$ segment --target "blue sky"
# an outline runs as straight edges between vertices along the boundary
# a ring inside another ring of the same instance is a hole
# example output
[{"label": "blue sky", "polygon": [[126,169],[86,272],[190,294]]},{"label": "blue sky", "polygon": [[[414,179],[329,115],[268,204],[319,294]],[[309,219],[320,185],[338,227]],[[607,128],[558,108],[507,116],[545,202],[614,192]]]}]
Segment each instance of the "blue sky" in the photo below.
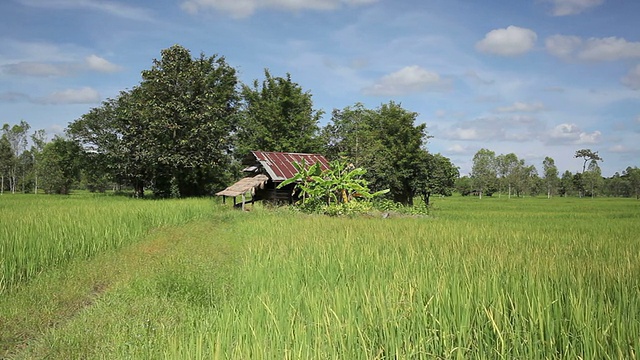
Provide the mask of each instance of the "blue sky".
[{"label": "blue sky", "polygon": [[167,0],[145,1],[51,0],[5,0],[0,3],[0,124],[28,121],[34,129],[44,129],[50,134],[59,133],[71,122],[109,98],[140,83],[140,71],[148,69],[161,50],[177,43],[191,50],[193,55],[223,55],[245,83],[262,78],[265,67],[276,77],[290,73],[293,80],[312,93],[315,107],[326,112],[322,125],[328,121],[332,110],[360,102],[371,109],[392,100],[419,114],[418,121],[426,123],[431,137],[428,149],[451,158],[464,175],[470,171],[473,154],[482,147],[502,154],[513,152],[542,171],[542,161],[546,155],[554,158],[560,170],[579,171],[583,162],[572,157],[577,149],[588,148],[599,152],[605,161],[600,165],[606,177],[629,166],[640,166],[640,31],[637,25],[640,14],[640,1],[630,0],[296,0]]}]

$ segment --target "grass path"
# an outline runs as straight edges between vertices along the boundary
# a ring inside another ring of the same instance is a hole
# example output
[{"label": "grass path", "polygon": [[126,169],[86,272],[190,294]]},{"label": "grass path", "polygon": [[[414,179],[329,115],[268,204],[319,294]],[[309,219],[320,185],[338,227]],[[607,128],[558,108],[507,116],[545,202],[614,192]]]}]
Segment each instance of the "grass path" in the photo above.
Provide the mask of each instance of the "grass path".
[{"label": "grass path", "polygon": [[180,326],[182,307],[194,307],[210,308],[229,291],[228,283],[240,243],[231,241],[229,236],[215,236],[225,232],[224,213],[212,220],[195,222],[187,225],[156,230],[140,242],[117,251],[108,252],[89,260],[77,261],[64,268],[41,276],[31,283],[0,299],[0,358],[91,358],[123,350],[111,348],[121,339],[123,346],[141,346],[130,341],[141,338],[136,332],[147,333],[154,327],[150,322],[164,319],[163,327]]}]

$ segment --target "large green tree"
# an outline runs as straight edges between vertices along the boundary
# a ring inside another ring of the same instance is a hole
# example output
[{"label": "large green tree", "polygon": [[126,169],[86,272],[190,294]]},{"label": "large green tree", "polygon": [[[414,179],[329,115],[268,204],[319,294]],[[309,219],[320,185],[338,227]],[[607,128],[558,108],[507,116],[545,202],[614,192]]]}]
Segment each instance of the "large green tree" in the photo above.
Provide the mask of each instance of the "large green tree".
[{"label": "large green tree", "polygon": [[204,195],[208,189],[207,182],[214,182],[217,174],[222,173],[231,160],[232,134],[236,129],[238,96],[236,71],[228,65],[223,57],[201,55],[194,59],[187,49],[177,45],[162,51],[161,59],[154,60],[152,68],[142,72],[143,81],[140,85],[141,97],[143,102],[140,110],[141,115],[146,118],[147,132],[142,140],[144,146],[149,149],[157,160],[155,172],[155,190],[161,195],[175,194],[175,186],[182,195]]},{"label": "large green tree", "polygon": [[507,187],[508,193],[508,198],[511,198],[513,188],[516,182],[517,182],[518,168],[520,165],[520,161],[515,153],[510,153],[505,155],[501,154],[495,157],[495,164],[496,174],[498,177],[498,181],[500,193]]},{"label": "large green tree", "polygon": [[491,193],[492,189],[494,188],[497,177],[495,162],[496,157],[493,151],[484,148],[481,149],[474,155],[471,176],[475,189],[479,194],[479,198],[481,199],[483,194]]},{"label": "large green tree", "polygon": [[312,93],[303,90],[300,85],[292,81],[290,73],[283,77],[273,77],[266,68],[264,72],[265,78],[260,84],[256,79],[251,86],[242,85],[242,102],[236,147],[237,157],[242,158],[254,150],[288,152],[310,152],[314,153],[320,151],[320,145],[317,134],[319,130],[318,123],[323,111],[313,109]]},{"label": "large green tree", "polygon": [[46,193],[55,194],[69,194],[74,183],[79,181],[82,149],[80,145],[75,141],[57,136],[50,142],[46,144],[42,152],[41,159],[42,168],[47,170],[41,176],[42,187]]},{"label": "large green tree", "polygon": [[636,167],[627,167],[624,172],[624,176],[628,179],[631,190],[637,199],[640,199],[640,168]]},{"label": "large green tree", "polygon": [[574,155],[575,158],[582,158],[583,162],[583,166],[582,171],[583,174],[586,170],[587,163],[593,161],[603,161],[603,159],[598,155],[598,151],[593,151],[590,149],[581,149],[576,151]]},{"label": "large green tree", "polygon": [[547,192],[547,197],[550,198],[555,194],[560,179],[558,178],[559,173],[555,163],[554,159],[550,157],[546,157],[543,161],[544,182]]},{"label": "large green tree", "polygon": [[159,196],[185,196],[209,194],[229,181],[231,175],[227,169],[232,159],[233,135],[237,128],[239,95],[236,71],[226,63],[224,57],[202,55],[193,58],[189,51],[178,45],[161,51],[161,59],[155,59],[151,68],[142,72],[142,82],[131,90],[121,93],[118,98],[108,100],[101,106],[84,115],[69,126],[69,133],[91,151],[101,155],[98,160],[106,163],[111,177],[116,181],[125,181],[133,186],[138,196],[143,196],[145,188],[151,188]]},{"label": "large green tree", "polygon": [[421,152],[425,148],[428,137],[425,124],[415,124],[418,114],[404,109],[401,105],[394,102],[389,102],[374,110],[366,109],[360,104],[340,110],[334,110],[331,122],[322,130],[322,138],[326,143],[326,153],[332,157],[341,157],[355,165],[367,169],[366,177],[372,189],[378,191],[385,189],[390,189],[389,195],[394,201],[409,205],[413,203],[413,198],[418,195],[418,183],[416,179],[423,173],[420,169],[424,159]]},{"label": "large green tree", "polygon": [[539,178],[537,170],[534,165],[527,165],[524,159],[520,159],[518,162],[518,165],[515,170],[515,192],[518,197],[528,194],[534,196],[539,192],[538,189]]},{"label": "large green tree", "polygon": [[559,191],[560,195],[565,197],[569,196],[573,194],[575,190],[574,177],[573,175],[570,171],[566,170],[562,175],[559,184]]},{"label": "large green tree", "polygon": [[585,189],[593,199],[600,190],[603,185],[603,180],[600,167],[597,162],[598,161],[594,159],[590,161],[590,162],[588,167],[586,171],[582,173],[582,183]]},{"label": "large green tree", "polygon": [[15,160],[11,145],[5,133],[0,136],[0,194],[3,194],[5,189],[5,179],[9,179],[11,175],[11,171],[13,168],[13,164]]},{"label": "large green tree", "polygon": [[30,126],[26,121],[21,120],[19,124],[15,124],[12,126],[8,124],[4,124],[2,128],[3,133],[10,145],[11,150],[13,154],[13,160],[11,164],[9,172],[10,188],[12,193],[16,193],[18,181],[19,177],[24,177],[24,172],[19,170],[24,170],[19,159],[23,152],[27,149],[28,133]]},{"label": "large green tree", "polygon": [[330,158],[344,158],[349,159],[358,168],[365,152],[369,151],[369,145],[370,123],[369,119],[377,113],[374,110],[366,109],[362,103],[358,103],[353,106],[333,110],[331,120],[321,131],[321,136],[324,146],[323,153]]},{"label": "large green tree", "polygon": [[34,193],[38,194],[39,180],[39,174],[41,171],[40,161],[41,159],[42,153],[46,144],[46,139],[47,135],[44,129],[41,129],[34,132],[31,136],[32,144],[30,153],[31,153],[33,165],[34,191]]},{"label": "large green tree", "polygon": [[440,154],[432,154],[421,148],[419,153],[421,158],[416,167],[417,172],[412,181],[417,193],[419,194],[426,205],[430,206],[430,199],[431,195],[435,195],[450,196],[455,188],[457,180],[459,176],[459,169],[451,162],[449,158],[445,157]]}]

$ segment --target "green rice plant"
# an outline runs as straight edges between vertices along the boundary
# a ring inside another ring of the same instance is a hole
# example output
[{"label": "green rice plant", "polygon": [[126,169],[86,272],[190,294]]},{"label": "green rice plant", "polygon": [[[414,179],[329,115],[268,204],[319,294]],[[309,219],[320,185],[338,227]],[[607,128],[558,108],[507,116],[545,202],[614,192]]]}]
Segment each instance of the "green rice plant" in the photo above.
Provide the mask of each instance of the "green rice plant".
[{"label": "green rice plant", "polygon": [[50,268],[62,266],[75,258],[88,258],[103,251],[118,248],[136,241],[152,229],[181,224],[208,216],[212,213],[213,205],[209,199],[195,199],[160,201],[141,201],[129,198],[110,196],[77,196],[65,197],[22,195],[4,195],[0,200],[0,212],[3,216],[0,220],[0,295],[11,287],[29,280],[41,272]]},{"label": "green rice plant", "polygon": [[536,359],[589,358],[636,358],[640,345],[640,296],[639,208],[635,202],[620,201],[591,204],[567,202],[562,199],[552,203],[532,199],[516,202],[489,201],[474,212],[468,213],[478,202],[459,202],[455,199],[438,203],[443,215],[434,218],[356,219],[309,216],[284,217],[275,215],[246,222],[247,247],[234,295],[204,324],[194,324],[193,334],[172,334],[166,357],[275,358],[346,358],[353,359],[422,358],[426,359],[511,358]]},{"label": "green rice plant", "polygon": [[[640,203],[627,199],[482,199],[452,197],[434,200],[431,216],[389,218],[369,217],[337,218],[254,207],[250,213],[217,209],[211,218],[176,227],[166,227],[149,235],[162,239],[163,251],[157,256],[149,256],[144,267],[149,269],[116,286],[66,324],[52,329],[16,358],[29,358],[44,354],[51,358],[101,358],[216,359],[261,358],[312,359],[495,359],[636,358],[640,348],[640,220]],[[125,256],[121,262],[124,268],[142,260]],[[120,251],[138,253],[135,246],[126,246]]]}]

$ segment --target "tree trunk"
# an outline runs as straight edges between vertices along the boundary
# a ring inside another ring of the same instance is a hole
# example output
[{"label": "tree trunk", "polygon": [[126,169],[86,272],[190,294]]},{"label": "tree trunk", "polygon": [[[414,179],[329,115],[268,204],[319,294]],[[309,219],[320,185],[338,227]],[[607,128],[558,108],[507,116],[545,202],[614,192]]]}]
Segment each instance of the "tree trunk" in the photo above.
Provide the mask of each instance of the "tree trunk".
[{"label": "tree trunk", "polygon": [[137,178],[134,182],[134,197],[136,198],[140,198],[140,199],[144,197],[144,186],[142,182],[138,179]]},{"label": "tree trunk", "polygon": [[422,195],[424,203],[428,207],[430,204],[430,193],[426,192]]}]

